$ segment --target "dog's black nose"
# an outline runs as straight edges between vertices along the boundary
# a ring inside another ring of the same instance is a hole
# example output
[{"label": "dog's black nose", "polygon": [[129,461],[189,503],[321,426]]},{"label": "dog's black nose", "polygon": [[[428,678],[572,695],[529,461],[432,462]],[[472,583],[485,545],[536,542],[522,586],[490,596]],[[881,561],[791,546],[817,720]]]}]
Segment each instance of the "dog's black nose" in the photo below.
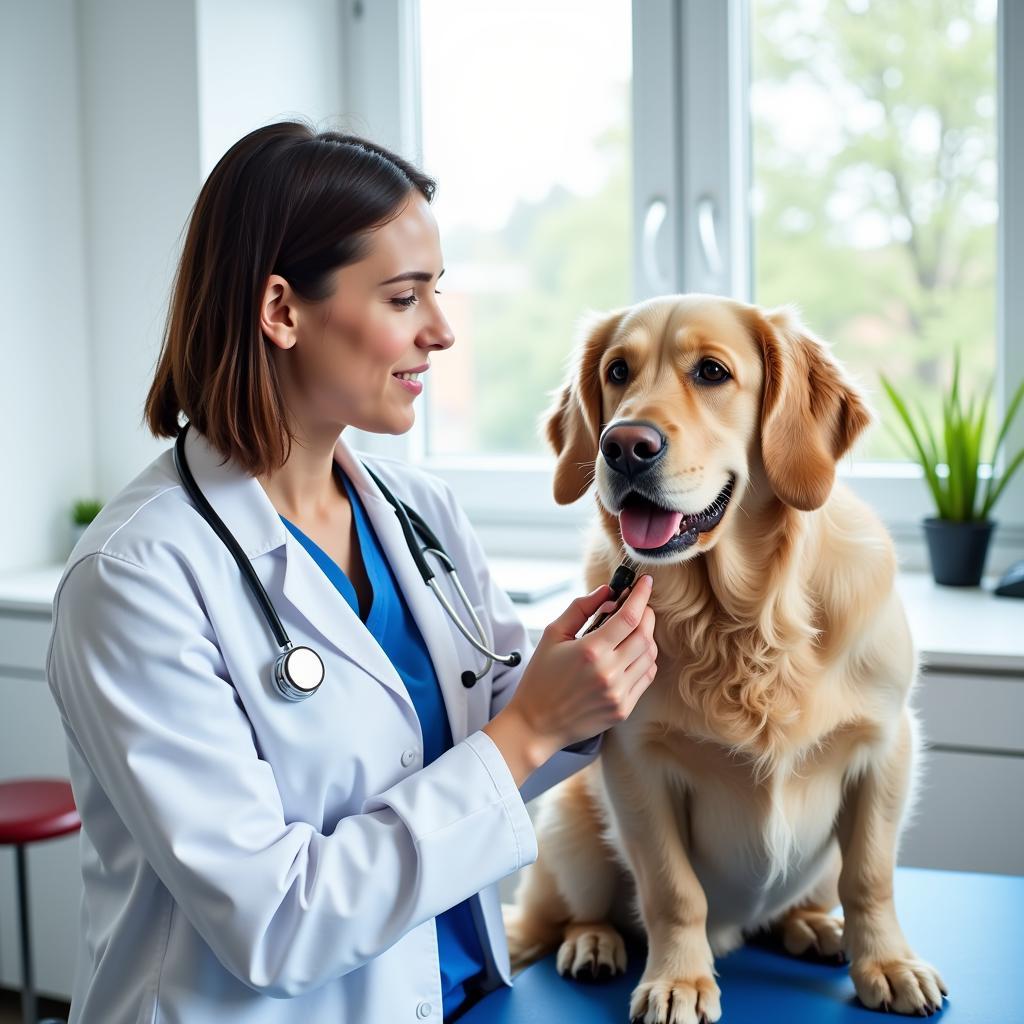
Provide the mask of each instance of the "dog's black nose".
[{"label": "dog's black nose", "polygon": [[663,434],[652,425],[637,421],[628,421],[609,426],[601,436],[600,450],[609,468],[624,475],[629,479],[633,479],[653,466],[666,450],[667,441]]}]

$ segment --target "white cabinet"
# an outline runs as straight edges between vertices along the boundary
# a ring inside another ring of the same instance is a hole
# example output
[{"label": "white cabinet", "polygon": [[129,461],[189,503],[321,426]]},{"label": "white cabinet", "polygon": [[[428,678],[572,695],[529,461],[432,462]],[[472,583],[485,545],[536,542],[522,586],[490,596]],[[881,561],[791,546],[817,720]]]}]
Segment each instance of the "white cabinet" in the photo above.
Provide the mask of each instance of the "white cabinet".
[{"label": "white cabinet", "polygon": [[927,748],[917,801],[901,844],[899,862],[904,865],[1024,875],[1024,673],[948,671],[924,669],[913,700],[920,713]]},{"label": "white cabinet", "polygon": [[51,622],[49,611],[37,612],[18,610],[5,610],[0,598],[0,669],[5,674],[21,671],[43,678],[43,670]]},{"label": "white cabinet", "polygon": [[1024,758],[931,749],[927,755],[921,790],[909,825],[904,834],[899,853],[899,864],[944,869],[1024,875]]},{"label": "white cabinet", "polygon": [[[922,672],[912,701],[919,711],[928,744],[936,749],[972,752],[998,753],[1024,758],[1024,673],[997,672],[947,672],[925,668]],[[1024,601],[1020,610],[1024,616]]]}]

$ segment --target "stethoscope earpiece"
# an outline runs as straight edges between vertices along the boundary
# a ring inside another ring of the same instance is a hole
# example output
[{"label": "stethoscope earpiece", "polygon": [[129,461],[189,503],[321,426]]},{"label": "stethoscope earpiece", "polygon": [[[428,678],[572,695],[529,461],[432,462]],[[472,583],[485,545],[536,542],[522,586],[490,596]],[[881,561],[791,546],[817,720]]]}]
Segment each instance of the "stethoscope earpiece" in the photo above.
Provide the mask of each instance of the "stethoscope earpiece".
[{"label": "stethoscope earpiece", "polygon": [[[479,679],[489,671],[492,661],[498,661],[509,667],[515,667],[521,663],[521,653],[513,650],[508,656],[495,656],[485,648],[479,648],[488,660],[484,668],[478,673],[468,670],[464,671],[461,676],[462,685],[468,689],[473,687]],[[456,620],[456,625],[461,627],[461,623]]]}]

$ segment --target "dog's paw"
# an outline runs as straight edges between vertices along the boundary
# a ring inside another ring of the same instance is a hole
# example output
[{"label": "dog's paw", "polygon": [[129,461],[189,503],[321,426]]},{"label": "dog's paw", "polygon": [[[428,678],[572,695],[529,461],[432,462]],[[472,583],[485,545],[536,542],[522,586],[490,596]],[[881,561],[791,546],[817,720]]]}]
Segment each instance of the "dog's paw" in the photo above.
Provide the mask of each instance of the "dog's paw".
[{"label": "dog's paw", "polygon": [[686,978],[657,978],[641,981],[632,994],[630,1006],[630,1024],[712,1024],[721,1018],[720,989],[711,974],[698,974]]},{"label": "dog's paw", "polygon": [[567,925],[563,941],[557,953],[556,968],[560,975],[569,975],[579,981],[603,981],[625,972],[627,959],[624,942],[618,931],[609,924],[600,922]]},{"label": "dog's paw", "polygon": [[791,912],[782,923],[781,928],[783,946],[790,955],[801,956],[813,953],[824,959],[833,959],[840,963],[846,962],[842,949],[843,929],[843,919],[834,917],[827,913],[808,909],[800,909]]},{"label": "dog's paw", "polygon": [[854,959],[850,971],[859,1000],[870,1008],[910,1015],[928,1015],[941,1008],[943,996],[948,995],[948,991],[938,971],[931,965],[912,956],[886,960],[866,959]]}]

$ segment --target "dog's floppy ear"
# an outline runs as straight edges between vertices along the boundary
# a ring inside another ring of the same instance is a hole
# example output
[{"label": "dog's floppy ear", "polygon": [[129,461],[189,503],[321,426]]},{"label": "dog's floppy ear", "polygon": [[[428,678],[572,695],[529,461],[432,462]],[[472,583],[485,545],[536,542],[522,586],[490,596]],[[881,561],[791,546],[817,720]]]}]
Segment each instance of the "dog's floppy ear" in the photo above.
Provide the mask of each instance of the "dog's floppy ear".
[{"label": "dog's floppy ear", "polygon": [[567,381],[556,395],[554,405],[541,417],[546,436],[557,457],[553,486],[555,501],[560,504],[572,504],[586,492],[593,480],[593,473],[601,427],[601,383],[598,377],[598,364],[609,339],[627,311],[622,309],[607,313],[595,314],[584,320],[579,329]]},{"label": "dog's floppy ear", "polygon": [[762,350],[764,370],[761,418],[761,453],[768,480],[775,494],[786,504],[805,511],[822,506],[832,490],[836,464],[873,419],[864,399],[822,342],[803,327],[794,311],[787,307],[765,313],[751,306],[747,312],[751,332]]}]

